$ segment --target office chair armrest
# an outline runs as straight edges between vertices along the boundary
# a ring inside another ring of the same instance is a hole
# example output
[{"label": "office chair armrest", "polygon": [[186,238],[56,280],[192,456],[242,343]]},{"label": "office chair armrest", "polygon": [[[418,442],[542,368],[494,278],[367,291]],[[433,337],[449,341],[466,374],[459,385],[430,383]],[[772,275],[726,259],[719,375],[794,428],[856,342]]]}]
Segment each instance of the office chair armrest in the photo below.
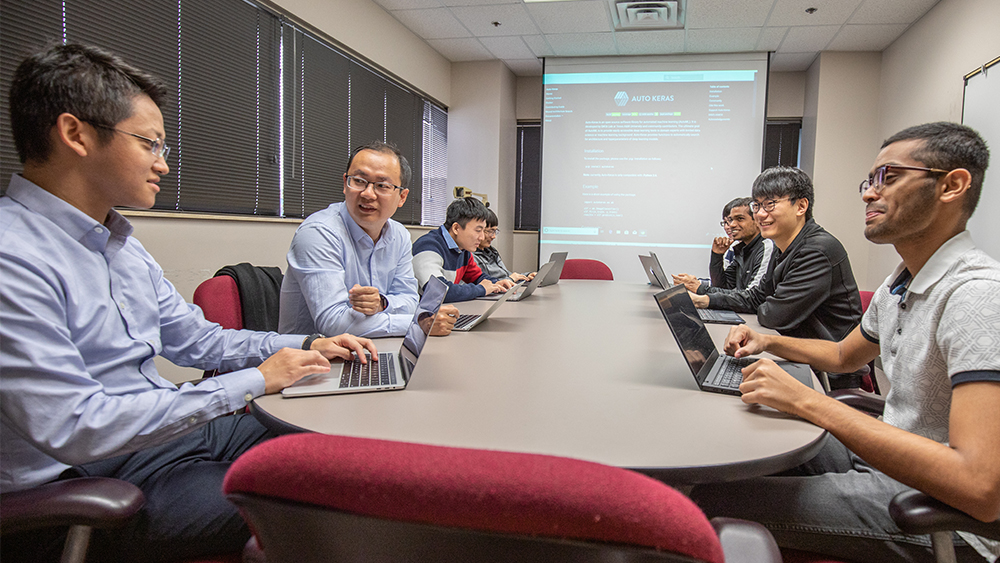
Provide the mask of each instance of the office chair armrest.
[{"label": "office chair armrest", "polygon": [[872,416],[879,416],[883,413],[885,402],[884,397],[856,389],[843,389],[830,392],[829,396],[856,409]]},{"label": "office chair armrest", "polygon": [[757,523],[733,518],[716,517],[710,521],[717,533],[724,552],[726,563],[782,563],[782,558],[778,546],[769,531],[763,526]]},{"label": "office chair armrest", "polygon": [[890,501],[889,512],[894,521],[903,532],[911,534],[928,534],[941,531],[963,531],[994,540],[1000,540],[1000,519],[987,523],[976,519],[961,511],[916,490],[900,492]]},{"label": "office chair armrest", "polygon": [[98,528],[111,528],[121,525],[139,511],[145,503],[144,495],[138,487],[122,480],[99,477],[88,477],[48,483],[31,489],[7,493],[0,496],[0,504],[3,508],[0,523],[4,534],[57,526],[80,525]]}]

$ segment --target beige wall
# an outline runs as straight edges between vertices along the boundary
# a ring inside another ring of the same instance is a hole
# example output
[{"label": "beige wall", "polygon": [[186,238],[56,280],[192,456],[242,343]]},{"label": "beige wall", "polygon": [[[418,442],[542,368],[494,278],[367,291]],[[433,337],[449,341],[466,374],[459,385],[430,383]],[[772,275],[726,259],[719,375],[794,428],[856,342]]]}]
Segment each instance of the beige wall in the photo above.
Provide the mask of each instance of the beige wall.
[{"label": "beige wall", "polygon": [[517,77],[516,85],[517,89],[516,94],[516,119],[520,121],[524,120],[529,121],[541,121],[542,96],[542,81],[540,76],[532,76],[530,77]]},{"label": "beige wall", "polygon": [[768,119],[777,118],[799,118],[803,116],[805,95],[806,72],[775,72],[771,71],[768,76],[768,95],[766,115]]},{"label": "beige wall", "polygon": [[451,63],[379,6],[370,0],[271,0],[276,4],[315,27],[446,105],[450,105],[451,74]]}]

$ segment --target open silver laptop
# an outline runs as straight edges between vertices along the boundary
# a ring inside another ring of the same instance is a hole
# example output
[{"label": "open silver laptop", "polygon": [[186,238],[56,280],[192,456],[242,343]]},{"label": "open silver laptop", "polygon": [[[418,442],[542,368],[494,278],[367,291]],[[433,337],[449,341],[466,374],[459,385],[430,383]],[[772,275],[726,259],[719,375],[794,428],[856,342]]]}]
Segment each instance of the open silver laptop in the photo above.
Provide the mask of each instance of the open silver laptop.
[{"label": "open silver laptop", "polygon": [[[514,302],[523,300],[530,296],[539,285],[554,264],[553,262],[548,262],[541,267],[537,272],[534,278],[520,291],[516,292],[516,288],[512,288],[505,293],[517,292],[506,300]],[[504,293],[494,293],[478,298],[484,300],[498,300],[503,297]]]},{"label": "open silver laptop", "polygon": [[558,283],[568,254],[568,252],[553,252],[550,256],[549,262],[554,262],[554,265],[548,273],[543,279],[539,287],[544,287]]},{"label": "open silver laptop", "polygon": [[[654,297],[700,389],[704,391],[735,395],[741,394],[738,388],[743,379],[741,369],[760,359],[751,357],[738,359],[727,355],[720,355],[704,323],[697,315],[697,311],[685,287],[681,285],[656,293]],[[813,388],[811,368],[805,364],[782,361],[776,363],[794,377],[809,387]]]},{"label": "open silver laptop", "polygon": [[[738,325],[736,324],[744,324],[745,320],[738,314],[729,310],[701,309],[697,309],[697,315],[704,321],[710,323]],[[650,252],[650,257],[642,262],[644,265],[649,264],[647,275],[654,286],[658,286],[664,289],[669,289],[672,285],[672,279],[665,274],[655,253]],[[640,260],[644,259],[640,254]]]},{"label": "open silver laptop", "polygon": [[334,364],[329,372],[306,377],[281,391],[283,398],[376,391],[399,390],[406,387],[447,292],[447,284],[435,277],[431,277],[425,287],[411,323],[397,352],[379,352],[377,362],[367,356],[367,363],[363,364],[355,359],[339,364]]},{"label": "open silver laptop", "polygon": [[484,321],[504,303],[512,297],[524,283],[523,279],[505,292],[501,294],[498,300],[488,309],[483,313],[478,315],[474,314],[465,314],[458,317],[454,326],[453,331],[470,331],[476,326]]}]

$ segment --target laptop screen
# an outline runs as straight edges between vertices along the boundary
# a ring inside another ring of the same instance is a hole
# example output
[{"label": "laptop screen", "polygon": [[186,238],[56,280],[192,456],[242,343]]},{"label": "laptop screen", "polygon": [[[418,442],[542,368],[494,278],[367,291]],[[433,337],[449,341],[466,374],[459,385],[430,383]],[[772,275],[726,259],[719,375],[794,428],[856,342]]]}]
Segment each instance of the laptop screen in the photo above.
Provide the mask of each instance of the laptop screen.
[{"label": "laptop screen", "polygon": [[704,323],[699,317],[695,307],[683,285],[678,285],[656,294],[655,298],[661,311],[682,351],[683,355],[694,375],[698,375],[706,363],[717,351]]},{"label": "laptop screen", "polygon": [[412,321],[405,335],[402,346],[411,353],[415,362],[423,347],[430,332],[447,290],[447,285],[436,277],[432,276],[424,288],[423,294],[418,304]]}]

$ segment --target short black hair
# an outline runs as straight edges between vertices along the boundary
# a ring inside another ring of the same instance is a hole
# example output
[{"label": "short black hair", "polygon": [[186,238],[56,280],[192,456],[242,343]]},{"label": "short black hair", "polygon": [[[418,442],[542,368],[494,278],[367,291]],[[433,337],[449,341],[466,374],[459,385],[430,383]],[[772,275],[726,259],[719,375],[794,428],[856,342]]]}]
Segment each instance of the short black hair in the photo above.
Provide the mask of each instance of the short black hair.
[{"label": "short black hair", "polygon": [[410,182],[412,178],[412,170],[406,158],[394,144],[376,140],[362,146],[357,147],[352,151],[344,174],[349,176],[352,163],[355,156],[360,152],[365,150],[369,150],[382,153],[391,153],[396,157],[400,167],[400,179],[402,188],[408,188]]},{"label": "short black hair", "polygon": [[753,200],[790,198],[794,201],[805,199],[809,202],[805,216],[806,220],[812,219],[814,203],[814,188],[811,180],[805,172],[798,168],[781,166],[776,166],[764,170],[754,181],[752,191]]},{"label": "short black hair", "polygon": [[444,226],[446,230],[450,230],[451,226],[456,223],[464,229],[470,220],[478,220],[487,221],[489,210],[477,199],[473,197],[455,199],[448,207]]},{"label": "short black hair", "polygon": [[498,218],[496,214],[490,209],[486,208],[487,213],[486,222],[486,227],[489,228],[497,227],[499,222],[498,223]]},{"label": "short black hair", "polygon": [[[111,127],[132,116],[134,100],[137,96],[146,95],[160,108],[164,108],[167,92],[166,86],[158,79],[130,65],[115,55],[98,47],[76,44],[59,44],[28,57],[18,67],[13,75],[9,95],[9,107],[13,137],[21,162],[33,161],[44,162],[51,154],[50,132],[60,114],[69,113],[81,120],[93,124]],[[102,128],[95,128],[100,143],[107,143],[115,132]]]},{"label": "short black hair", "polygon": [[882,148],[897,142],[909,140],[923,140],[924,144],[909,156],[928,167],[951,171],[960,168],[968,170],[971,176],[971,184],[964,202],[967,217],[972,215],[976,208],[980,197],[986,169],[989,163],[989,150],[986,143],[976,131],[964,125],[951,122],[933,122],[906,128],[883,142]]},{"label": "short black hair", "polygon": [[731,212],[734,208],[743,207],[749,207],[752,198],[746,197],[741,197],[734,199],[725,205],[723,211],[723,219],[728,218]]}]

